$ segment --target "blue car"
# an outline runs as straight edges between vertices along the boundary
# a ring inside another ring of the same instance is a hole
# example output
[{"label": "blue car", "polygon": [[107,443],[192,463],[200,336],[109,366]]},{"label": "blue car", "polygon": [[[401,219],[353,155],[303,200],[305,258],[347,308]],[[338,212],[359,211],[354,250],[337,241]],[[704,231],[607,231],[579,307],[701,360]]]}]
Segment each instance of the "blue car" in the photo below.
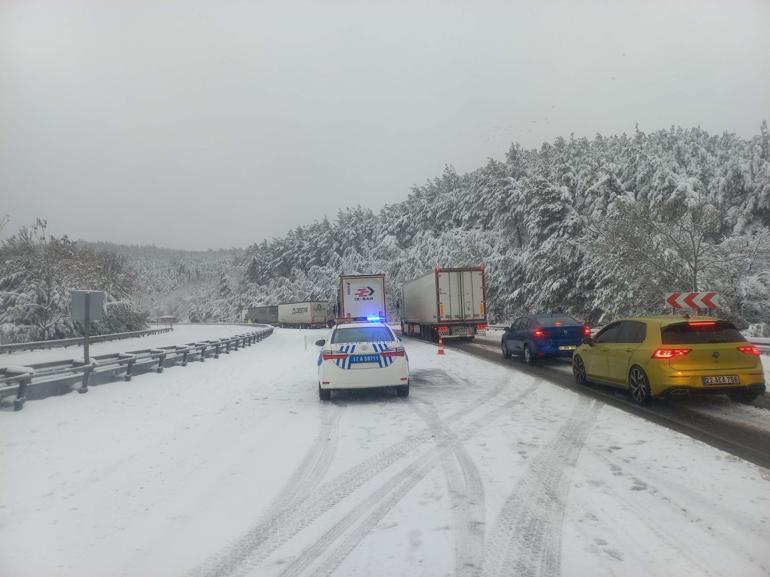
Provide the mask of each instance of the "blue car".
[{"label": "blue car", "polygon": [[590,336],[590,328],[574,318],[560,314],[558,315],[533,315],[517,318],[510,327],[506,328],[501,340],[501,350],[504,358],[509,358],[514,355],[518,356],[528,364],[533,365],[540,359],[548,357],[563,357],[570,358],[577,347],[582,343],[585,336]]}]

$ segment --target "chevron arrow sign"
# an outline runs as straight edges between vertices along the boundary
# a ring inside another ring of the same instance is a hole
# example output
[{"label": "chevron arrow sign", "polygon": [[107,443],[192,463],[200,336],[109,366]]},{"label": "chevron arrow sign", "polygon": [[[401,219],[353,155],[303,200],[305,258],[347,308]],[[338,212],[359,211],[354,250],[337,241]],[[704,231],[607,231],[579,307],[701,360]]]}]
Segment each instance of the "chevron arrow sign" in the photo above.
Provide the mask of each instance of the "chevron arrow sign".
[{"label": "chevron arrow sign", "polygon": [[675,292],[667,293],[666,302],[668,305],[675,309],[689,308],[692,309],[714,309],[718,307],[718,294],[712,290],[708,292]]}]

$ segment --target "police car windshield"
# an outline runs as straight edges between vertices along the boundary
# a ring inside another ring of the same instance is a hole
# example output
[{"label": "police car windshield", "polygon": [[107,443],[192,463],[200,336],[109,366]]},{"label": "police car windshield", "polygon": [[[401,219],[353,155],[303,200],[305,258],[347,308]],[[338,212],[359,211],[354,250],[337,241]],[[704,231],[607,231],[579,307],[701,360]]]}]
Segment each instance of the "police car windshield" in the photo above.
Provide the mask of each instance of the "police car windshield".
[{"label": "police car windshield", "polygon": [[331,340],[332,344],[347,343],[374,342],[390,341],[394,340],[392,333],[387,327],[352,327],[350,328],[339,328],[334,331]]}]

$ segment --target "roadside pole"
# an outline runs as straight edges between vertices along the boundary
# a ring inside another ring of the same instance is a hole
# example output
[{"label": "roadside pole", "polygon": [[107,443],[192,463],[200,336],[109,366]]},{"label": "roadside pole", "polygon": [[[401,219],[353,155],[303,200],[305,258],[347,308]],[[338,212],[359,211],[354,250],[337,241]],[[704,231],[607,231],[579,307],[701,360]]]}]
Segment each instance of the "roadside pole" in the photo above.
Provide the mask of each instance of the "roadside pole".
[{"label": "roadside pole", "polygon": [[84,363],[85,365],[89,364],[90,327],[90,304],[91,294],[86,292],[85,297],[85,304],[84,327]]},{"label": "roadside pole", "polygon": [[83,343],[83,369],[82,383],[77,392],[85,394],[88,390],[88,382],[93,370],[90,358],[90,333],[91,323],[102,318],[104,302],[104,292],[100,291],[78,290],[74,290],[71,294],[71,317],[73,321],[82,323],[84,340]]}]

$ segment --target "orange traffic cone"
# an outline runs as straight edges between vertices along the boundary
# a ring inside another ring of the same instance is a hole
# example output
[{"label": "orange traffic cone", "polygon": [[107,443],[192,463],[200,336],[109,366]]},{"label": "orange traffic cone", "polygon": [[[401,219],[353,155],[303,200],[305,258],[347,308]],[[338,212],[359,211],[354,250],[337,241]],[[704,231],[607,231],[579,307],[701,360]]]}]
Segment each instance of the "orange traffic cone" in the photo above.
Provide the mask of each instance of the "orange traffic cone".
[{"label": "orange traffic cone", "polygon": [[437,354],[440,355],[445,355],[445,353],[443,343],[443,337],[439,334],[438,349]]}]

